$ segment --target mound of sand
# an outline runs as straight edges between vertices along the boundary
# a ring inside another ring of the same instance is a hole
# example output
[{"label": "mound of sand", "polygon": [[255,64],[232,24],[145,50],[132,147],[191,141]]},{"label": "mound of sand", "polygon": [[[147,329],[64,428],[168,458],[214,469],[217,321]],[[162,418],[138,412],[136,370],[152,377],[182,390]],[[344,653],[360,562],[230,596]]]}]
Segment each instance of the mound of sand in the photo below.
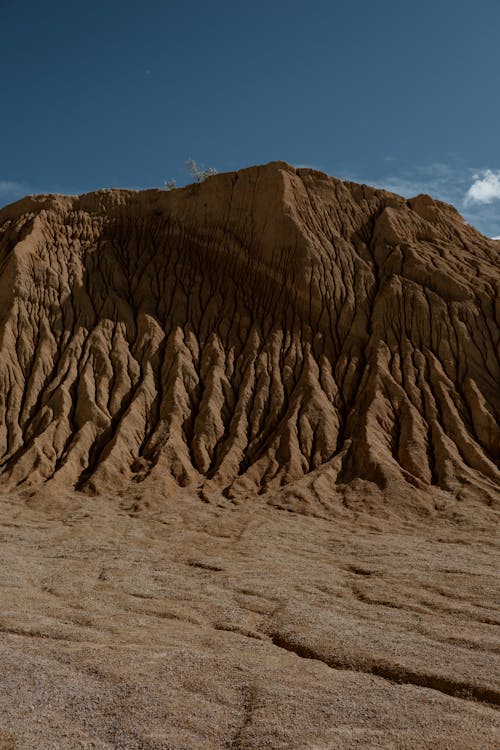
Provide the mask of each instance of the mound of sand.
[{"label": "mound of sand", "polygon": [[103,191],[78,197],[46,196],[24,199],[0,212],[0,476],[4,486],[31,486],[47,481],[97,492],[153,477],[183,486],[196,481],[208,493],[264,492],[286,486],[313,472],[327,471],[330,486],[364,479],[383,487],[406,484],[424,493],[431,487],[490,502],[498,479],[499,410],[498,246],[469,227],[451,207],[423,195],[411,200],[278,162],[208,179],[205,183],[174,191]]}]

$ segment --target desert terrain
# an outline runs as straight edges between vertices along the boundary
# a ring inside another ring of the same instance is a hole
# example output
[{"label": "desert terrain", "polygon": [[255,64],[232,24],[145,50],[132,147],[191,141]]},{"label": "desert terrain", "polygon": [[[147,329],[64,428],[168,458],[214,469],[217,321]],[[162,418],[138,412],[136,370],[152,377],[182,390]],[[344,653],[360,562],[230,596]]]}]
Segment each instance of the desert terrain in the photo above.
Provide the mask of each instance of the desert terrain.
[{"label": "desert terrain", "polygon": [[208,750],[326,750],[360,748],[487,750],[500,747],[499,461],[500,455],[500,243],[482,236],[451,207],[424,195],[411,199],[275,161],[172,191],[101,191],[80,196],[30,196],[0,210],[0,750]]}]

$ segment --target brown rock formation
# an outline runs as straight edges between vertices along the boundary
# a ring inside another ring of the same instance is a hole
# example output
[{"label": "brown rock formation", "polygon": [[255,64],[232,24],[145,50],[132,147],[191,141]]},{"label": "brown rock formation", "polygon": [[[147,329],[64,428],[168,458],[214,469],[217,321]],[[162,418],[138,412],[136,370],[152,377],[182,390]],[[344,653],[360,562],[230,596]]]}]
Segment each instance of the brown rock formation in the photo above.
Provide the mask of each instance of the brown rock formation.
[{"label": "brown rock formation", "polygon": [[79,197],[45,196],[27,198],[0,211],[0,748],[11,750],[340,750],[367,749],[498,750],[500,694],[498,557],[499,361],[499,244],[480,235],[450,207],[422,195],[411,200],[275,162],[174,191],[104,191]]},{"label": "brown rock formation", "polygon": [[23,486],[55,481],[95,491],[157,476],[184,485],[194,481],[223,490],[228,497],[242,489],[263,491],[281,487],[324,466],[333,487],[361,477],[382,486],[404,482],[424,490],[434,485],[457,495],[472,487],[474,496],[490,502],[498,480],[499,436],[499,301],[498,246],[467,225],[453,208],[422,195],[411,200],[278,162],[216,177],[178,191],[103,191],[78,197],[44,196],[27,198],[0,211],[0,475],[3,486]]}]

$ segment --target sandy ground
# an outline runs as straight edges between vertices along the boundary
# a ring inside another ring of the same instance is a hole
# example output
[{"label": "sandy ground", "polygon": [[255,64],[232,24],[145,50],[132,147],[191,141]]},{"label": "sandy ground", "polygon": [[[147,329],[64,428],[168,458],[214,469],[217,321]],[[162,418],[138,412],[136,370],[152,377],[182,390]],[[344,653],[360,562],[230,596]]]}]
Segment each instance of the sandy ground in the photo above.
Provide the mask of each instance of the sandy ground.
[{"label": "sandy ground", "polygon": [[266,505],[266,498],[205,504],[187,489],[170,499],[152,497],[150,508],[139,511],[132,496],[91,498],[79,493],[0,497],[0,587],[0,750],[75,750],[79,748],[138,750],[258,750],[262,748],[306,750],[365,748],[491,749],[500,747],[500,694],[498,550],[493,512],[486,510],[452,522],[436,514],[421,521],[358,515],[345,509],[330,517],[310,517]]}]

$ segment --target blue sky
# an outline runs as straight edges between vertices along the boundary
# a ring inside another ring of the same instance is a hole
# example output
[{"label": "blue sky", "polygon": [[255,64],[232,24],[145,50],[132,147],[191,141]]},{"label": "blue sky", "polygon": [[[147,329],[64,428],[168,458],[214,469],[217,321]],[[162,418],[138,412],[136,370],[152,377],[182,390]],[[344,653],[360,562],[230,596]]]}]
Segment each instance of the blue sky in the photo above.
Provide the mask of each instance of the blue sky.
[{"label": "blue sky", "polygon": [[238,0],[88,0],[84,3],[67,0],[0,0],[0,58],[2,71],[0,133],[0,205],[33,191],[77,193],[104,187],[161,187],[166,179],[188,182],[184,164],[188,157],[223,172],[278,159],[297,165],[310,165],[334,175],[382,186],[408,196],[423,192],[454,203],[469,221],[490,236],[500,235],[500,101],[497,88],[500,77],[500,0],[254,0],[245,3]]}]

